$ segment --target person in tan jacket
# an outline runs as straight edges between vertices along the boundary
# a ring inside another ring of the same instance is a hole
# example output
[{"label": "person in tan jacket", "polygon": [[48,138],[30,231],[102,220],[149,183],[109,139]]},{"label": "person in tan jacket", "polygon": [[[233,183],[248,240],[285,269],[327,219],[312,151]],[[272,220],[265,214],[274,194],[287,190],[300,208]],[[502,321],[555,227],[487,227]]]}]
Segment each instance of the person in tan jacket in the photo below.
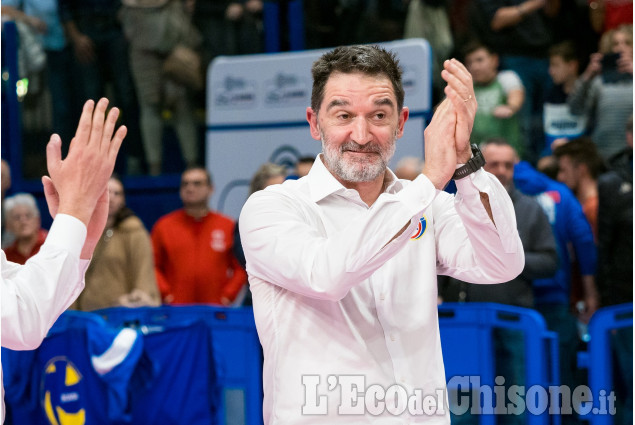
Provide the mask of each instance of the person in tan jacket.
[{"label": "person in tan jacket", "polygon": [[154,273],[154,265],[150,237],[142,222],[126,205],[123,183],[113,175],[108,182],[110,200],[108,218],[104,232],[97,246],[86,275],[86,287],[72,308],[84,311],[89,311],[116,306],[135,307],[160,305],[159,293]]}]

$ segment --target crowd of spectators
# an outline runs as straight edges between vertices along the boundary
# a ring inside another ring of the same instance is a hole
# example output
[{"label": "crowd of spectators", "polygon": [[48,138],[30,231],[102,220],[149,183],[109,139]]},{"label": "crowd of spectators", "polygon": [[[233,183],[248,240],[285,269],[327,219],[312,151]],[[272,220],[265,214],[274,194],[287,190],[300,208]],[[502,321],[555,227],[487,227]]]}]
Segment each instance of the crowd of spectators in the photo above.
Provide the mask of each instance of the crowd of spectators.
[{"label": "crowd of spectators", "polygon": [[262,0],[234,1],[178,0],[10,0],[2,3],[2,20],[13,19],[18,25],[20,34],[36,35],[30,45],[20,44],[18,57],[27,57],[38,51],[46,55],[46,66],[36,69],[21,69],[19,77],[29,79],[29,90],[22,94],[24,173],[27,178],[36,178],[44,172],[43,141],[50,132],[59,133],[63,141],[70,141],[83,99],[107,96],[122,110],[122,121],[128,128],[128,135],[116,169],[121,174],[160,174],[165,170],[163,146],[172,133],[164,131],[163,124],[167,123],[173,128],[179,143],[181,156],[186,167],[202,163],[203,139],[199,128],[203,126],[205,89],[203,85],[205,68],[215,56],[263,52]]},{"label": "crowd of spectators", "polygon": [[[474,76],[482,74],[478,64],[484,63],[492,69],[475,80],[482,95],[476,127],[481,142],[488,137],[505,137],[523,158],[534,165],[542,155],[549,154],[553,139],[590,134],[606,161],[619,150],[625,121],[632,111],[632,1],[591,1],[587,3],[556,0],[331,0],[304,0],[305,44],[308,49],[358,43],[371,43],[416,37],[427,38],[432,48],[434,104],[442,97],[439,65],[452,55],[474,65]],[[6,0],[2,6],[3,18],[12,18],[38,36],[46,56],[46,66],[29,77],[49,84],[32,84],[31,99],[23,102],[23,108],[50,103],[50,114],[39,114],[39,120],[49,120],[48,125],[24,124],[25,174],[41,175],[41,134],[58,133],[68,141],[81,99],[96,98],[108,93],[123,111],[122,119],[129,129],[125,151],[116,170],[121,174],[161,174],[165,169],[165,138],[177,138],[184,168],[203,162],[204,69],[217,55],[236,55],[264,51],[263,0],[214,1],[202,0]],[[173,68],[175,64],[192,54],[199,59]],[[175,132],[164,131],[166,121]],[[498,97],[492,106],[493,92]],[[569,125],[576,124],[574,135]]]}]

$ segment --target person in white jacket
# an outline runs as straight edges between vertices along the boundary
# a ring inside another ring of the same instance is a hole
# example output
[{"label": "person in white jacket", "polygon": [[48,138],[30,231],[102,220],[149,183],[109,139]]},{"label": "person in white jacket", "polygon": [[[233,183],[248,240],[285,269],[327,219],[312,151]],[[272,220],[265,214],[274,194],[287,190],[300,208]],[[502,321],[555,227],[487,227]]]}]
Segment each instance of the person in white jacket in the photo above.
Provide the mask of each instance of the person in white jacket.
[{"label": "person in white jacket", "polygon": [[[60,136],[53,134],[46,148],[48,175],[42,178],[48,208],[54,220],[45,242],[38,253],[27,261],[24,266],[7,261],[3,250],[1,256],[1,325],[0,346],[15,350],[29,350],[37,348],[61,313],[75,300],[84,287],[84,275],[96,245],[103,231],[108,215],[108,197],[107,182],[113,171],[116,157],[127,130],[124,125],[115,130],[119,110],[113,107],[106,116],[108,100],[103,98],[96,104],[91,99],[85,103],[75,135],[70,144],[68,155],[62,160]],[[5,415],[2,408],[2,422]]]}]

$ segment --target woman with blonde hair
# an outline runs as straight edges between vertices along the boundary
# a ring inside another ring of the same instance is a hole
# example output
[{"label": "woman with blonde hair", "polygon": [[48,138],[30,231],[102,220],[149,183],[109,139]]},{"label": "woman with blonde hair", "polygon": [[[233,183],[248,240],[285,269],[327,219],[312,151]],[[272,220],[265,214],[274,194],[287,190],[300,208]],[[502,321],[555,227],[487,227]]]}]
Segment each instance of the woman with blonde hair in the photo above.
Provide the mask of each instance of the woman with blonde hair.
[{"label": "woman with blonde hair", "polygon": [[571,110],[576,115],[587,114],[593,129],[591,135],[605,161],[622,150],[626,135],[625,131],[626,123],[633,111],[633,28],[632,24],[618,27],[605,33],[600,42],[600,51],[591,55],[588,66],[576,82],[573,90],[568,99]]}]

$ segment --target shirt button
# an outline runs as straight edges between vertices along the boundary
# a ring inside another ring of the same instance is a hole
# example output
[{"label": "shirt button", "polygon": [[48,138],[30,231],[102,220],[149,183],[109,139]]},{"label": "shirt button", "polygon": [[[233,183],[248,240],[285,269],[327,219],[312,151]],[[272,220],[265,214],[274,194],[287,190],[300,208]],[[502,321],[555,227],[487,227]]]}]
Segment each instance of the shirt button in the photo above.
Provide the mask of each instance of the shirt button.
[{"label": "shirt button", "polygon": [[395,335],[394,334],[390,334],[390,337],[391,341],[395,341],[396,339]]},{"label": "shirt button", "polygon": [[385,295],[386,294],[382,293],[380,295],[380,300],[383,301],[385,300]]}]

